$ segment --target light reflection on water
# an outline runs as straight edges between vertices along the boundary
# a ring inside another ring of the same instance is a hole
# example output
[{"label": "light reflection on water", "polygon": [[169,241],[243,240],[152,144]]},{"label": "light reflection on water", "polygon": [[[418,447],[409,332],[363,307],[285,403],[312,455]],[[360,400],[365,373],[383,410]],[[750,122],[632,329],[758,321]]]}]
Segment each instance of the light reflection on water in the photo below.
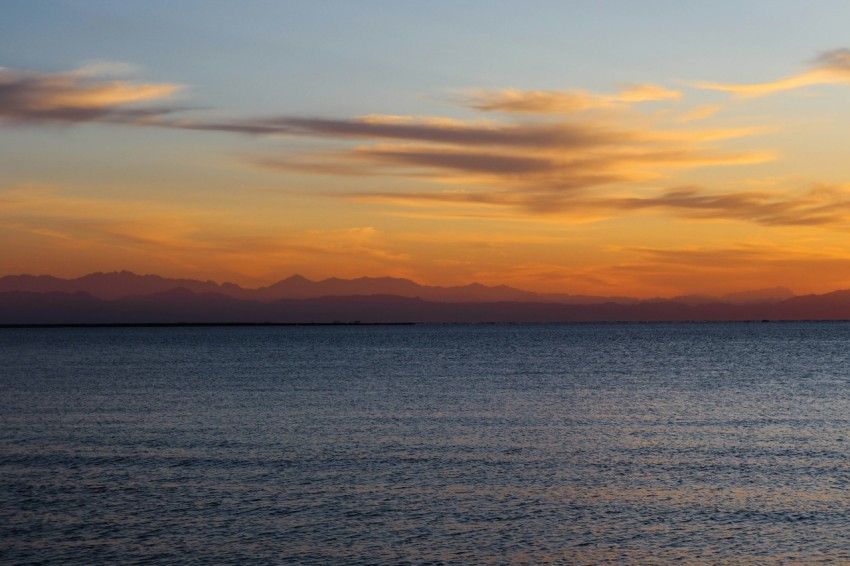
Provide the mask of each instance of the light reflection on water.
[{"label": "light reflection on water", "polygon": [[4,563],[54,562],[337,563],[630,563],[849,562],[850,444],[849,323],[770,324],[649,324],[262,328],[38,329],[0,330],[0,556]]}]

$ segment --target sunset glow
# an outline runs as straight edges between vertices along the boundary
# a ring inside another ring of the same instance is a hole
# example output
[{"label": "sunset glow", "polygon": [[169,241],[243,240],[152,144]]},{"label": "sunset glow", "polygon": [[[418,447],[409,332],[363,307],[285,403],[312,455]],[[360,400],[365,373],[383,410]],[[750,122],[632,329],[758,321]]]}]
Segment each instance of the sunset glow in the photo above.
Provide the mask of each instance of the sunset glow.
[{"label": "sunset glow", "polygon": [[[15,3],[0,25],[0,242],[0,272],[76,277],[90,272],[121,270],[260,286],[297,273],[313,278],[391,275],[433,285],[504,284],[534,291],[643,297],[725,293],[783,285],[800,294],[850,288],[850,167],[845,150],[850,144],[850,40],[846,35],[850,6],[842,2],[817,2],[801,17],[802,2],[701,3],[620,2],[613,11],[582,2],[269,3],[242,14],[241,5],[197,2],[120,4],[92,2]],[[646,19],[664,6],[664,21]]]}]

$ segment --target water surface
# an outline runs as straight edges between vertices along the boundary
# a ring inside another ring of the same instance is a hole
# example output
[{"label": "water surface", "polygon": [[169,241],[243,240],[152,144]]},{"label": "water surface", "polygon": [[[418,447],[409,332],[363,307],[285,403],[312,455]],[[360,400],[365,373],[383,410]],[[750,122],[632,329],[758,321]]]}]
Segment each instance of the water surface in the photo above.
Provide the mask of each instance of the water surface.
[{"label": "water surface", "polygon": [[711,324],[632,324],[30,329],[0,329],[0,557],[5,564],[48,562],[388,564],[411,563],[629,563],[850,562],[850,347],[850,323]]}]

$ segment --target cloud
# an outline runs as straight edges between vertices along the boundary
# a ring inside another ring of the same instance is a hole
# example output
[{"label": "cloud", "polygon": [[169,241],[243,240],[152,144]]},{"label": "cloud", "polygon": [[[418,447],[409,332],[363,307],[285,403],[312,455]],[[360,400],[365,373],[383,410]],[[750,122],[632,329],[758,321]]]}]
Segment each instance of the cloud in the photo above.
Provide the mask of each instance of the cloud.
[{"label": "cloud", "polygon": [[0,68],[0,120],[24,123],[43,123],[47,122],[74,123],[99,121],[124,123],[163,115],[175,109],[159,106],[146,106],[152,102],[158,102],[172,97],[182,87],[174,84],[111,80],[104,79],[103,75],[128,72],[129,68],[121,65],[103,62],[89,65],[75,71],[54,73],[39,73]]},{"label": "cloud", "polygon": [[[573,200],[569,196],[595,187],[649,181],[664,176],[664,171],[710,166],[755,163],[771,159],[773,154],[761,152],[718,153],[694,144],[674,141],[659,143],[612,144],[608,147],[575,148],[570,151],[549,151],[542,149],[527,151],[509,151],[496,148],[470,148],[445,145],[377,144],[354,148],[349,151],[298,157],[268,157],[254,162],[267,169],[301,173],[346,176],[393,176],[425,180],[467,188],[461,192],[434,191],[433,198],[422,192],[400,192],[396,202],[447,199],[455,203],[464,201],[512,206],[539,212],[557,212]],[[379,200],[386,200],[390,195],[378,193]],[[357,197],[368,199],[368,195],[361,193]]]},{"label": "cloud", "polygon": [[[688,218],[746,219],[763,224],[834,224],[841,213],[754,192],[715,195],[700,189],[683,189],[647,196],[617,197],[623,185],[663,179],[673,171],[700,167],[760,163],[776,157],[766,151],[724,151],[716,145],[725,140],[762,134],[765,130],[753,128],[663,128],[659,121],[630,112],[576,114],[572,112],[593,107],[626,106],[644,101],[677,100],[681,93],[653,84],[627,85],[611,95],[574,91],[486,91],[471,95],[466,105],[480,111],[501,111],[510,115],[497,119],[463,119],[434,116],[370,114],[350,118],[275,116],[222,120],[206,118],[180,119],[167,115],[175,109],[159,105],[180,90],[178,85],[135,82],[104,77],[134,72],[130,67],[97,61],[75,71],[47,74],[0,69],[0,119],[23,122],[96,122],[263,136],[269,135],[334,142],[337,149],[300,154],[252,156],[245,159],[256,166],[279,171],[349,177],[390,176],[453,185],[455,191],[401,191],[396,195],[378,192],[350,194],[353,199],[415,204],[500,207],[537,215],[556,214],[584,220],[602,218],[629,210],[663,210]],[[840,52],[823,55],[821,67],[835,69],[848,66]],[[513,114],[555,114],[530,118]]]},{"label": "cloud", "polygon": [[682,97],[680,92],[651,84],[625,85],[619,93],[610,95],[594,93],[581,90],[523,90],[511,89],[470,91],[459,100],[462,105],[480,111],[510,113],[545,114],[569,114],[594,109],[609,108],[632,103],[665,100],[676,100]]},{"label": "cloud", "polygon": [[780,255],[781,250],[775,247],[741,245],[736,247],[722,248],[691,247],[671,248],[631,247],[623,248],[623,251],[636,253],[645,261],[649,261],[654,264],[667,264],[673,266],[687,266],[698,267],[702,269],[723,270],[730,268],[739,268],[751,265],[755,262],[763,262]]},{"label": "cloud", "polygon": [[828,84],[834,84],[850,82],[850,49],[837,49],[822,53],[811,62],[812,69],[774,81],[749,84],[728,84],[704,81],[690,82],[690,86],[701,89],[728,92],[740,98],[754,98],[815,85]]},{"label": "cloud", "polygon": [[711,193],[703,189],[687,187],[671,189],[653,197],[621,199],[612,203],[620,209],[640,209],[659,208],[673,211],[678,215],[690,219],[741,220],[769,226],[841,226],[850,221],[850,188],[835,186],[818,185],[796,194],[761,191],[746,191],[730,193]]},{"label": "cloud", "polygon": [[[509,190],[483,191],[440,191],[397,193],[381,192],[350,194],[347,198],[368,202],[377,202],[399,206],[428,207],[507,207],[534,215],[547,215],[559,220],[578,222],[595,221],[619,217],[629,212],[658,211],[688,220],[741,221],[767,226],[820,226],[843,230],[850,222],[850,186],[816,185],[805,190],[794,192],[762,191],[714,192],[700,187],[676,187],[662,190],[645,196],[593,195],[580,193],[526,192]],[[497,212],[488,217],[499,217]]]},{"label": "cloud", "polygon": [[523,91],[512,89],[505,89],[496,91],[474,91],[469,93],[465,101],[465,105],[476,110],[488,112],[547,114],[564,114],[578,112],[590,109],[610,107],[613,103],[607,98],[580,90],[568,91],[545,91],[539,90]]},{"label": "cloud", "polygon": [[[696,130],[660,130],[622,115],[614,121],[603,116],[583,115],[545,119],[464,120],[444,117],[371,114],[349,118],[274,116],[226,120],[177,118],[167,115],[175,109],[155,104],[173,96],[180,86],[107,79],[105,75],[126,74],[134,70],[122,64],[94,62],[75,71],[47,74],[0,69],[0,118],[26,123],[85,122],[133,124],[176,129],[316,139],[353,144],[336,151],[278,157],[252,157],[247,160],[266,169],[304,173],[349,176],[388,175],[426,179],[437,182],[502,188],[506,186],[534,194],[540,203],[531,206],[537,210],[555,200],[545,192],[574,191],[606,184],[646,181],[663,175],[669,169],[758,162],[772,158],[768,153],[722,153],[708,145],[719,140],[762,133],[754,129]],[[557,91],[501,91],[488,93],[496,98],[507,96],[519,104],[529,104],[544,113],[571,100],[583,99],[586,105],[630,104],[639,101],[677,99],[680,93],[652,84],[626,85],[615,95]]]},{"label": "cloud", "polygon": [[481,173],[493,175],[531,175],[551,172],[559,166],[553,159],[524,155],[515,155],[477,151],[459,151],[451,149],[417,148],[368,148],[360,150],[358,154],[366,156],[374,160],[394,165],[454,170],[470,173]]},{"label": "cloud", "polygon": [[681,92],[657,85],[646,83],[625,85],[618,94],[613,97],[616,101],[629,103],[636,102],[671,100],[679,100],[682,96]]},{"label": "cloud", "polygon": [[678,117],[678,121],[685,122],[704,119],[712,116],[719,112],[724,108],[720,105],[716,105],[703,105],[686,112],[682,114]]},{"label": "cloud", "polygon": [[590,122],[536,123],[481,123],[447,119],[439,120],[431,118],[421,119],[392,116],[385,119],[372,115],[367,117],[348,119],[282,117],[271,117],[224,122],[192,121],[188,120],[165,122],[161,125],[183,129],[240,133],[256,135],[282,135],[357,140],[393,140],[411,142],[423,142],[469,146],[495,146],[525,148],[557,148],[564,149],[606,144],[629,140],[636,133],[606,127]]},{"label": "cloud", "polygon": [[297,137],[327,139],[358,144],[333,151],[247,157],[247,161],[262,168],[287,172],[355,177],[373,176],[393,176],[476,188],[465,195],[492,192],[493,198],[475,197],[476,201],[505,202],[530,210],[543,211],[559,201],[562,192],[578,192],[605,185],[644,182],[664,177],[674,170],[702,167],[759,163],[774,159],[776,155],[766,151],[721,151],[715,144],[724,140],[762,134],[765,130],[756,128],[697,129],[689,128],[662,129],[642,120],[618,116],[616,122],[606,117],[585,116],[544,121],[508,119],[500,121],[482,121],[388,115],[370,115],[348,119],[337,119],[281,117],[224,123],[181,123],[174,126],[182,128],[285,135]]}]

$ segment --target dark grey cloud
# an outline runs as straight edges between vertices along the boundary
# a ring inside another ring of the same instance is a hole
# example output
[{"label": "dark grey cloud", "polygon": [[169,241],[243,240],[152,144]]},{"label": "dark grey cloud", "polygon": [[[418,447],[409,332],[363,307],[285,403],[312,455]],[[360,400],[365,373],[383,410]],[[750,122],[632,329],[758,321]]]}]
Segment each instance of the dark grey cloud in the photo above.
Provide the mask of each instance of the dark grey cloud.
[{"label": "dark grey cloud", "polygon": [[239,120],[227,122],[197,122],[175,121],[170,126],[185,129],[263,135],[283,135],[362,140],[386,140],[448,144],[466,146],[493,146],[531,148],[581,148],[637,141],[635,132],[613,130],[586,123],[564,123],[550,124],[526,123],[494,125],[422,123],[392,123],[366,120],[286,117],[270,117],[258,119]]},{"label": "dark grey cloud", "polygon": [[141,122],[177,111],[179,107],[148,104],[167,99],[181,87],[176,85],[144,83],[130,81],[106,80],[81,72],[53,73],[37,73],[0,68],[0,120],[18,123],[51,123],[114,122],[122,123]]}]

